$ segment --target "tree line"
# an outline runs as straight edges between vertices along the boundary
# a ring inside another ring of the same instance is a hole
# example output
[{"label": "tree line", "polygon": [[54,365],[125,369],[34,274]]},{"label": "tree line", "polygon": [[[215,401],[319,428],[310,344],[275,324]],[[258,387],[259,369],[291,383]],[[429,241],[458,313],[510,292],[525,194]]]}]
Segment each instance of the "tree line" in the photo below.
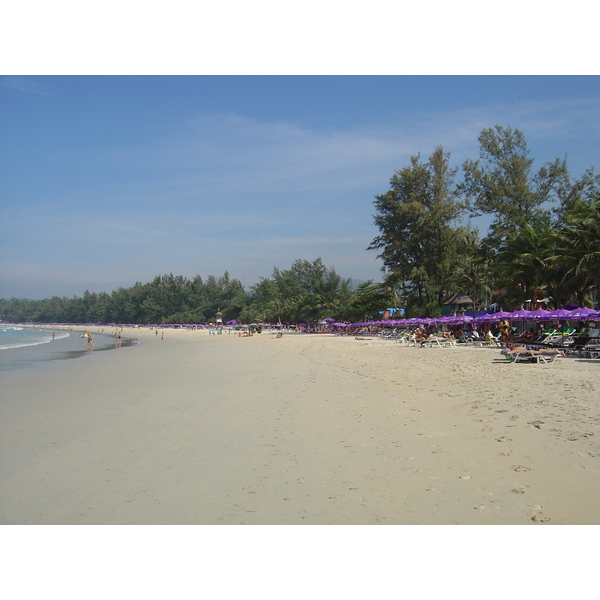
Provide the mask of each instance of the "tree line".
[{"label": "tree line", "polygon": [[376,284],[369,282],[352,291],[350,279],[344,279],[331,267],[326,267],[320,257],[312,261],[298,259],[287,269],[274,268],[271,278],[262,278],[247,291],[238,279],[230,278],[228,271],[218,278],[210,274],[204,281],[199,274],[190,279],[180,275],[169,274],[156,276],[152,281],[144,284],[138,282],[130,288],[120,287],[109,294],[85,291],[81,297],[54,297],[42,300],[30,300],[20,299],[0,300],[1,319],[10,322],[81,323],[101,322],[106,323],[159,324],[169,323],[194,324],[215,322],[216,313],[221,311],[225,323],[234,319],[241,323],[259,322],[284,323],[312,323],[327,317],[337,317],[351,320],[368,318],[378,314],[383,299]]},{"label": "tree line", "polygon": [[[462,166],[462,180],[457,180],[459,168],[450,166],[450,154],[438,145],[426,161],[418,154],[391,176],[389,190],[375,197],[373,218],[379,232],[366,250],[376,250],[382,262],[383,282],[366,281],[355,289],[320,258],[311,261],[298,259],[287,269],[274,268],[272,275],[245,289],[239,280],[231,279],[227,271],[220,277],[157,275],[151,282],[118,289],[109,294],[85,291],[82,297],[54,297],[44,300],[0,299],[2,320],[21,322],[191,323],[213,322],[217,312],[222,312],[225,321],[290,323],[313,322],[329,317],[348,322],[380,318],[383,308],[404,307],[407,316],[438,316],[447,297],[459,291],[471,298],[473,309],[484,308],[494,301],[508,310],[545,297],[556,307],[573,300],[582,306],[598,303],[600,291],[600,178],[591,167],[577,179],[569,175],[566,158],[553,160],[534,170],[524,134],[515,128],[497,126],[480,131],[478,160],[467,159]],[[485,215],[492,221],[484,237],[464,220]]]}]

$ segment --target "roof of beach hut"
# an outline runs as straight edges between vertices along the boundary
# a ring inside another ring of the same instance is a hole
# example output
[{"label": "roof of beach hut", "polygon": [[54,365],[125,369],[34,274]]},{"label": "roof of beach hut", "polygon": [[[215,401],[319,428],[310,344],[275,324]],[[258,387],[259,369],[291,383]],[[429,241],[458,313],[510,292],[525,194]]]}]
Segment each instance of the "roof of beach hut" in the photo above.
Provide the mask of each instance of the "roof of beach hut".
[{"label": "roof of beach hut", "polygon": [[469,305],[473,304],[473,300],[467,295],[461,292],[457,292],[448,298],[443,304],[446,305],[456,305],[454,306],[463,305]]}]

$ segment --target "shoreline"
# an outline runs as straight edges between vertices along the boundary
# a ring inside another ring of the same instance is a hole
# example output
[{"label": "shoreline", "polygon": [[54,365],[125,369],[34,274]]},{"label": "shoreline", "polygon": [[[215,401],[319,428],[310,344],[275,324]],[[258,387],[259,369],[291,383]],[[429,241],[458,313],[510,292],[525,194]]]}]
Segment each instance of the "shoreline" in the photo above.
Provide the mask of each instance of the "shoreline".
[{"label": "shoreline", "polygon": [[34,326],[19,324],[7,324],[6,327],[12,327],[34,331],[66,333],[65,337],[59,336],[42,342],[30,343],[0,349],[0,373],[10,372],[14,370],[24,371],[51,368],[56,361],[70,360],[83,357],[90,354],[108,351],[127,347],[135,344],[134,340],[127,338],[116,341],[111,333],[104,333],[94,332],[93,337],[94,347],[89,351],[86,342],[79,334],[84,332],[85,328],[79,328],[62,326]]},{"label": "shoreline", "polygon": [[11,524],[600,524],[600,510],[596,501],[600,488],[598,429],[600,415],[595,399],[600,396],[596,362],[566,357],[550,365],[511,364],[490,348],[410,348],[388,340],[299,334],[274,338],[267,332],[242,339],[235,335],[210,336],[205,331],[165,330],[164,340],[146,329],[124,329],[123,337],[138,338],[140,344],[125,351],[97,353],[92,361],[64,361],[52,369],[34,373],[4,372],[0,443],[4,461],[0,486],[0,523]]}]

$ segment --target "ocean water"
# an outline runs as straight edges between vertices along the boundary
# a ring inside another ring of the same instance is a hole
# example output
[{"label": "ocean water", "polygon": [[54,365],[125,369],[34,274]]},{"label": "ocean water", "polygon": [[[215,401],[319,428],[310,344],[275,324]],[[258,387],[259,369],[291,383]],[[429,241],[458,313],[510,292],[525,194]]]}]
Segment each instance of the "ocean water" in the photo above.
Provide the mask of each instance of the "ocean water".
[{"label": "ocean water", "polygon": [[131,341],[124,339],[118,345],[113,336],[100,334],[91,331],[93,338],[93,350],[89,352],[87,346],[87,339],[82,337],[82,332],[55,330],[50,328],[10,327],[0,325],[0,371],[22,370],[51,367],[54,361],[78,358],[98,352],[126,347],[131,345]]}]

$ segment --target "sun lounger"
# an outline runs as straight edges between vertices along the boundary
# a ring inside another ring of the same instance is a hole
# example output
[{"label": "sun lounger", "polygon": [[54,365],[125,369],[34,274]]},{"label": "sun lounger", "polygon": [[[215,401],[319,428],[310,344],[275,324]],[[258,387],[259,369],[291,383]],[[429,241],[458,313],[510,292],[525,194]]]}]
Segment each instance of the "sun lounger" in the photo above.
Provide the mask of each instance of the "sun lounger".
[{"label": "sun lounger", "polygon": [[520,347],[513,350],[503,350],[502,353],[505,358],[511,362],[532,362],[546,364],[554,362],[558,356],[564,356],[563,352],[560,349],[555,352],[540,352],[528,347]]},{"label": "sun lounger", "polygon": [[505,356],[509,362],[515,363],[520,362],[537,362],[531,354],[527,353],[506,353]]},{"label": "sun lounger", "polygon": [[519,352],[507,352],[503,355],[511,362],[516,363],[526,363],[549,364],[554,362],[559,354],[557,353],[537,353],[534,351],[527,350]]},{"label": "sun lounger", "polygon": [[456,347],[456,341],[452,339],[433,337],[434,338],[429,338],[420,343],[422,347]]},{"label": "sun lounger", "polygon": [[468,339],[466,344],[476,347],[486,347],[501,348],[505,347],[505,343],[496,339],[497,338],[490,338]]},{"label": "sun lounger", "polygon": [[580,356],[588,358],[600,358],[600,338],[592,338],[581,348],[578,351]]},{"label": "sun lounger", "polygon": [[534,357],[536,359],[538,364],[540,363],[547,364],[555,362],[556,359],[559,355],[555,353],[543,353],[541,354],[535,354]]}]

